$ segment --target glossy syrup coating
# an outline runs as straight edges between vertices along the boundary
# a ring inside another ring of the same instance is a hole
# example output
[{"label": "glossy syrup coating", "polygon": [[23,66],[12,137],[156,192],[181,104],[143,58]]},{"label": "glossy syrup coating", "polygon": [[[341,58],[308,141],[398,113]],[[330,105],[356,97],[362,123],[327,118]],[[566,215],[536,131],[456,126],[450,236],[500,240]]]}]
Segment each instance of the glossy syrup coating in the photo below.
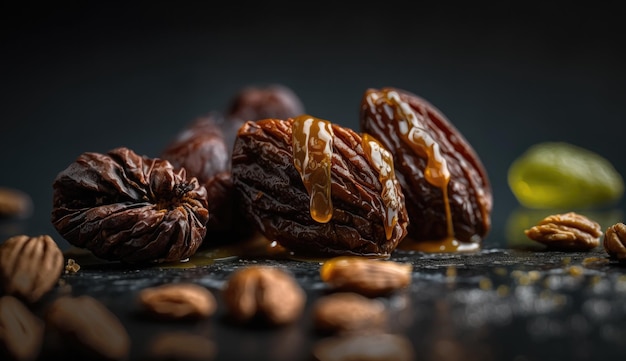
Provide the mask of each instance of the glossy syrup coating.
[{"label": "glossy syrup coating", "polygon": [[51,220],[57,231],[72,245],[90,250],[94,255],[103,259],[137,263],[142,262],[160,262],[184,260],[195,253],[205,236],[208,217],[206,189],[194,177],[188,178],[184,169],[177,170],[166,160],[138,155],[128,148],[120,147],[105,153],[85,152],[58,174],[53,183],[53,206]]},{"label": "glossy syrup coating", "polygon": [[390,204],[383,194],[384,187],[380,180],[380,167],[363,148],[361,135],[349,129],[309,115],[284,120],[268,119],[255,122],[247,122],[240,130],[234,146],[232,162],[233,181],[239,195],[245,213],[265,236],[300,256],[308,257],[342,255],[389,256],[406,234],[408,219],[400,186],[395,179],[391,180],[398,198],[394,204],[396,215],[391,232],[387,232],[388,218]]},{"label": "glossy syrup coating", "polygon": [[402,245],[429,252],[473,250],[477,249],[491,228],[490,215],[492,207],[492,194],[488,176],[478,156],[469,143],[447,118],[430,103],[414,94],[400,89],[388,87],[380,89],[368,89],[362,98],[360,120],[360,128],[380,141],[393,154],[396,176],[402,186],[410,222],[408,237]]}]

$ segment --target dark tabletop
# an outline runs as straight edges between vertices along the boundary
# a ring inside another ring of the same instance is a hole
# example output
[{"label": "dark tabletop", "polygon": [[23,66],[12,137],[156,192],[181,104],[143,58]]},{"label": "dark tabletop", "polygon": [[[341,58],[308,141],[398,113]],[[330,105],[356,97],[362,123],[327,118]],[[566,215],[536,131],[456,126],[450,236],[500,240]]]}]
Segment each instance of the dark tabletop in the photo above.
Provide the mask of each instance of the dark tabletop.
[{"label": "dark tabletop", "polygon": [[[480,253],[432,255],[397,251],[392,258],[414,264],[412,283],[408,290],[386,300],[397,318],[391,331],[409,340],[418,359],[492,359],[496,360],[621,359],[626,351],[626,268],[608,260],[602,248],[582,253],[547,252],[521,235],[523,228],[551,211],[531,211],[519,206],[507,183],[507,170],[512,161],[533,144],[546,141],[564,141],[587,148],[607,158],[621,174],[626,175],[624,136],[626,128],[626,72],[621,9],[593,4],[559,6],[550,4],[515,6],[496,3],[484,7],[416,2],[412,7],[380,3],[343,11],[330,2],[306,2],[299,11],[283,4],[224,4],[221,11],[200,2],[174,6],[156,1],[150,5],[133,3],[118,8],[104,3],[66,7],[53,4],[15,5],[2,11],[0,74],[0,186],[21,189],[33,197],[35,211],[28,219],[1,221],[1,239],[17,234],[50,234],[65,251],[71,247],[50,224],[53,178],[85,151],[104,152],[123,145],[141,154],[156,156],[182,127],[196,117],[213,110],[223,110],[232,95],[246,85],[277,83],[291,87],[303,101],[307,113],[357,130],[360,98],[368,87],[394,86],[418,94],[442,110],[472,145],[486,167],[493,189],[492,228]],[[153,337],[163,330],[184,329],[210,337],[218,347],[216,359],[307,360],[318,337],[306,316],[293,326],[270,330],[248,329],[222,323],[220,316],[192,324],[163,324],[136,318],[130,302],[142,286],[185,279],[201,283],[218,293],[228,272],[250,262],[277,264],[291,269],[307,290],[308,307],[323,288],[318,273],[319,263],[249,258],[219,260],[197,267],[136,269],[111,265],[87,264],[76,274],[63,276],[75,294],[93,294],[121,317],[133,338],[133,357],[140,357]],[[589,211],[604,227],[624,219],[625,202],[622,198],[617,204]]]}]

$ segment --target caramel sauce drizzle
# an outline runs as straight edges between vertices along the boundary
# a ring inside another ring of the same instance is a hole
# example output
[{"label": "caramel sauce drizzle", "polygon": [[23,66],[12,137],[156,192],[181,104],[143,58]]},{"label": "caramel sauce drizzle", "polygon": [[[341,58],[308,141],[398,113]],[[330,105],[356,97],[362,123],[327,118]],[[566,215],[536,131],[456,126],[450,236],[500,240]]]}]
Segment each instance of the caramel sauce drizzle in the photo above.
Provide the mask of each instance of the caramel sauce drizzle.
[{"label": "caramel sauce drizzle", "polygon": [[367,157],[370,163],[379,173],[379,180],[382,186],[381,195],[383,201],[386,209],[384,222],[386,239],[390,239],[392,235],[394,227],[397,223],[398,219],[398,212],[400,204],[398,191],[395,185],[395,174],[393,164],[393,159],[392,154],[379,143],[375,138],[365,132],[362,136],[362,146]]},{"label": "caramel sauce drizzle", "polygon": [[310,216],[319,223],[326,223],[332,218],[333,210],[331,198],[331,176],[330,172],[333,147],[333,130],[330,122],[305,114],[293,118],[292,135],[294,165],[300,174],[304,185],[310,196]]},{"label": "caramel sauce drizzle", "polygon": [[402,100],[396,90],[384,89],[379,92],[370,92],[367,96],[367,101],[370,106],[382,106],[383,113],[390,119],[396,119],[402,140],[418,155],[428,160],[424,172],[425,179],[432,185],[441,189],[445,208],[447,235],[444,239],[413,242],[402,242],[399,248],[408,248],[414,250],[432,253],[437,252],[448,252],[474,250],[478,245],[470,244],[464,244],[455,238],[448,193],[448,186],[450,179],[450,174],[446,160],[443,156],[439,144],[430,136],[420,118],[421,115],[416,114],[408,103]]}]

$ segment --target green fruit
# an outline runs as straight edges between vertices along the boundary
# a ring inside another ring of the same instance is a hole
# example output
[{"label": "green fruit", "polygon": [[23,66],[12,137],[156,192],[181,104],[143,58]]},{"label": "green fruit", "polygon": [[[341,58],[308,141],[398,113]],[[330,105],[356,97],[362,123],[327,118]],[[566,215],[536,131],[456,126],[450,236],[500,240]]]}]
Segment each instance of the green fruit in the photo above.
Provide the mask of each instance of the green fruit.
[{"label": "green fruit", "polygon": [[622,177],[608,160],[589,150],[563,142],[546,142],[534,145],[511,164],[508,171],[508,180],[509,186],[518,201],[523,205],[530,208],[589,208],[618,201],[622,197],[624,190],[624,182]]}]

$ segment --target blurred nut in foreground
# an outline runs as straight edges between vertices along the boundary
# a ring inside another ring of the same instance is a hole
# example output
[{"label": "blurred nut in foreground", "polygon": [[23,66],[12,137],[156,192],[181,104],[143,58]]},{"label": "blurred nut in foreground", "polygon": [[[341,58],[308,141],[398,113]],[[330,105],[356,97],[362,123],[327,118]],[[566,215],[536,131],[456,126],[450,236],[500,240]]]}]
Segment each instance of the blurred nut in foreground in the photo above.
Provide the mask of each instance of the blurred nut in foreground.
[{"label": "blurred nut in foreground", "polygon": [[613,225],[607,228],[604,239],[603,244],[604,248],[610,257],[626,263],[626,225],[620,222]]},{"label": "blurred nut in foreground", "polygon": [[183,332],[172,332],[157,335],[151,342],[146,356],[143,360],[157,361],[186,360],[197,360],[208,361],[214,359],[217,352],[217,346],[213,341],[203,336],[195,334]]},{"label": "blurred nut in foreground", "polygon": [[400,361],[411,361],[415,359],[415,353],[411,342],[405,337],[398,335],[382,333],[384,334],[354,334],[338,336],[323,339],[317,342],[313,347],[313,355],[315,360],[320,361],[348,361],[352,360],[369,361],[385,361],[389,360]]},{"label": "blurred nut in foreground", "polygon": [[217,307],[217,303],[212,293],[204,287],[199,285],[187,283],[167,284],[144,289],[139,292],[139,301],[144,310],[148,313],[162,319],[199,319],[208,317],[214,313]]},{"label": "blurred nut in foreground", "polygon": [[29,194],[19,190],[5,187],[0,187],[0,218],[6,217],[9,218],[27,218],[32,214],[33,208],[33,201]]},{"label": "blurred nut in foreground", "polygon": [[3,361],[6,354],[9,360],[27,361],[34,360],[38,357],[42,346],[44,335],[44,323],[32,313],[21,301],[14,297],[10,296],[4,296],[0,298],[0,355]]},{"label": "blurred nut in foreground", "polygon": [[113,313],[103,304],[91,296],[83,296],[75,297],[65,296],[57,299],[52,303],[46,313],[46,327],[59,336],[59,338],[71,353],[75,353],[88,359],[105,360],[122,360],[128,357],[130,349],[130,338],[128,333],[117,316]]},{"label": "blurred nut in foreground", "polygon": [[407,287],[410,283],[411,279],[412,265],[389,261],[353,256],[347,256],[343,257],[338,257],[325,261],[320,270],[321,279],[336,290],[356,292],[370,297],[383,296],[389,294],[394,291]]},{"label": "blurred nut in foreground", "polygon": [[359,332],[377,330],[381,329],[387,322],[388,318],[387,311],[384,304],[380,300],[374,299],[352,292],[339,292],[324,296],[316,300],[313,306],[313,320],[316,331],[325,333]]},{"label": "blurred nut in foreground", "polygon": [[55,241],[48,235],[32,237],[25,235],[17,235],[8,239],[0,245],[0,279],[5,293],[17,296],[30,303],[34,303],[54,287],[63,271],[64,259],[62,252]]},{"label": "blurred nut in foreground", "polygon": [[233,272],[227,281],[223,296],[229,315],[238,322],[246,322],[255,319],[261,319],[267,323],[275,325],[285,324],[295,321],[303,311],[307,295],[292,275],[281,269],[269,266],[247,266]]},{"label": "blurred nut in foreground", "polygon": [[556,214],[548,216],[538,222],[538,224],[524,231],[529,238],[545,245],[549,248],[556,250],[583,251],[592,249],[599,246],[602,233],[600,225],[596,222],[583,215],[572,212],[561,214]]}]

